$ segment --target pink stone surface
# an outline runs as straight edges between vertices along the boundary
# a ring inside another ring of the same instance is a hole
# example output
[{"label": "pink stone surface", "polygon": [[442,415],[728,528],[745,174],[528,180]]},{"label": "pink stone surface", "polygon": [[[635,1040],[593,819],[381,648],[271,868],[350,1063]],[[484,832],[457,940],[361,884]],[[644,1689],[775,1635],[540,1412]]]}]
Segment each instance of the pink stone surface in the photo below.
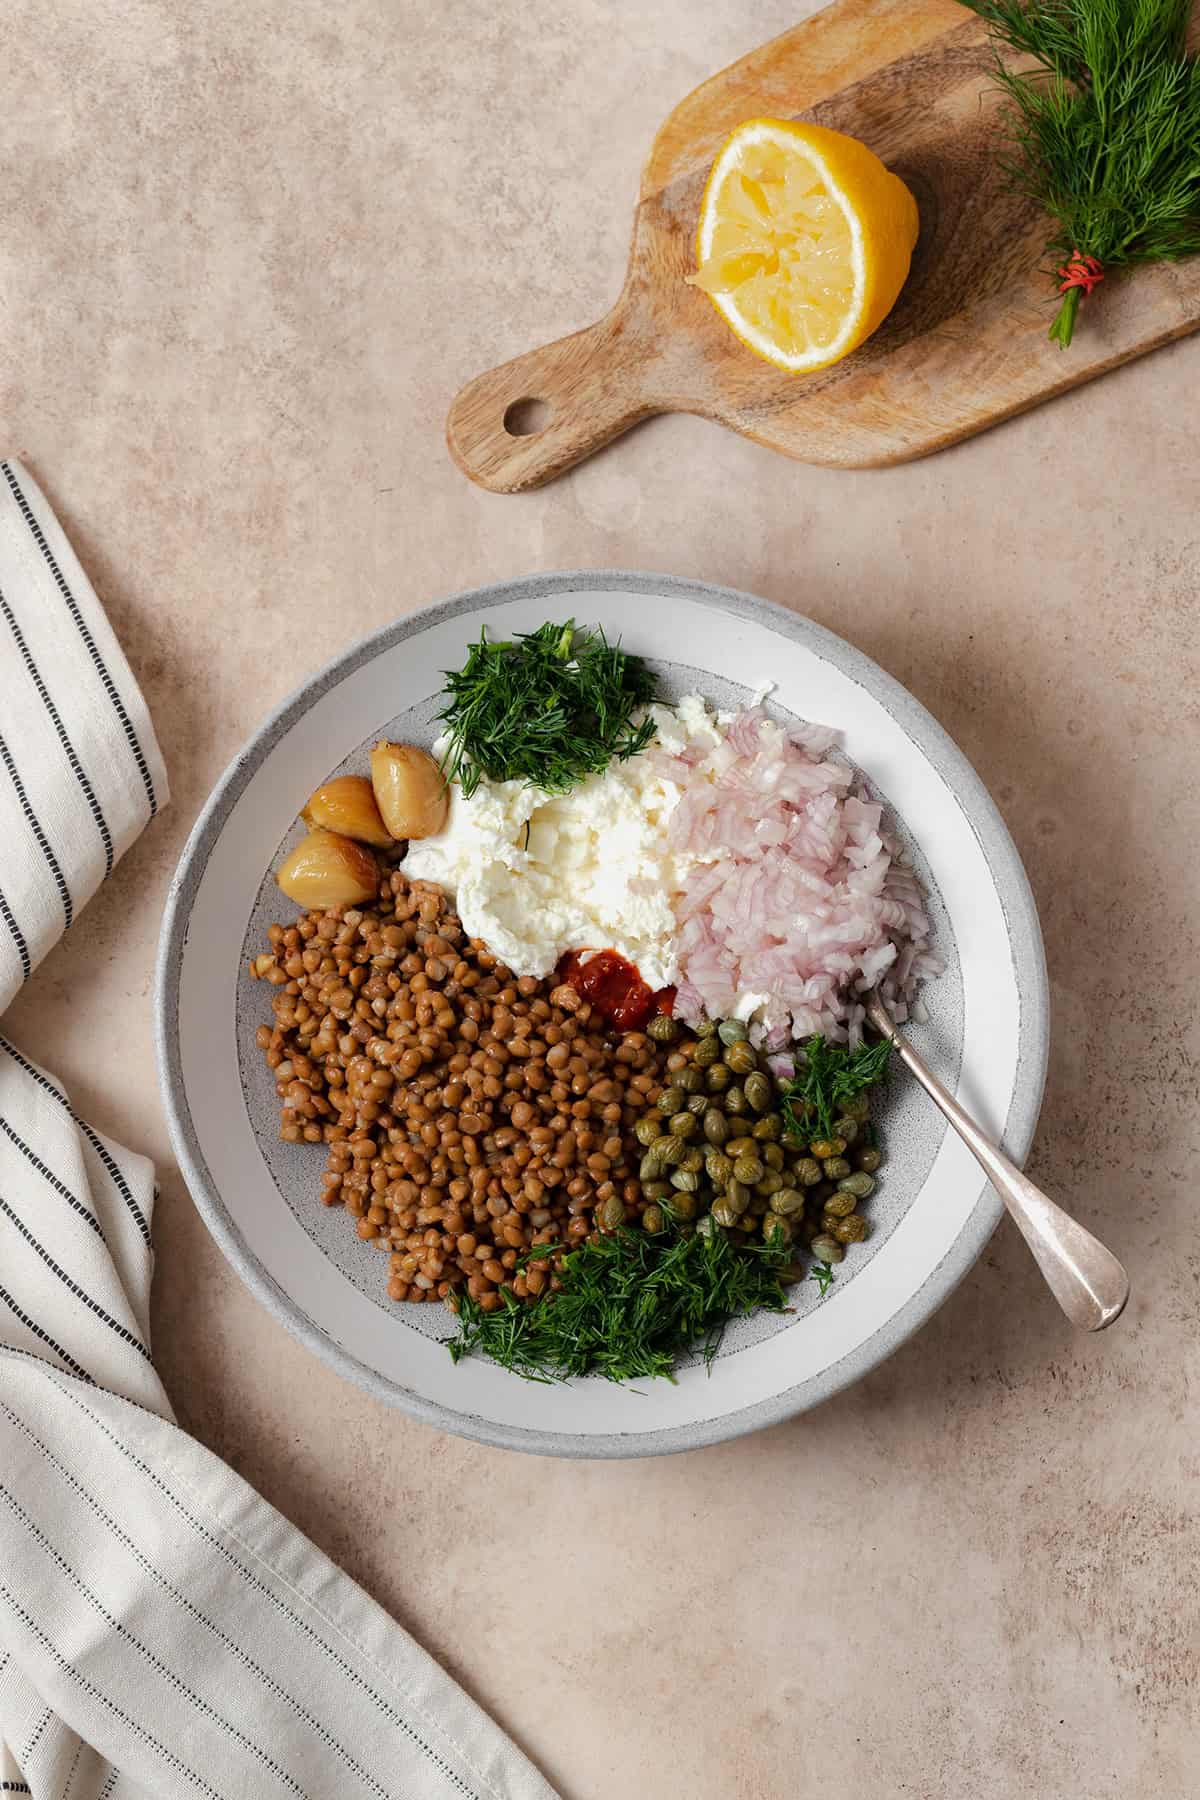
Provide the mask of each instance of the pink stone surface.
[{"label": "pink stone surface", "polygon": [[[1200,1658],[1197,1600],[1197,1234],[1198,584],[1195,413],[1200,341],[1184,342],[932,461],[873,474],[810,470],[686,417],[652,422],[546,491],[505,499],[473,489],[449,464],[441,434],[449,398],[471,373],[598,316],[619,285],[639,164],[660,119],[702,77],[796,20],[802,5],[531,3],[272,0],[11,0],[0,27],[5,82],[0,364],[2,447],[25,457],[58,508],[145,686],[172,775],[173,800],[5,1020],[5,1030],[64,1078],[88,1117],[160,1165],[155,1349],[181,1419],[349,1569],[489,1707],[572,1800],[1017,1799],[1194,1795]],[[150,996],[154,947],[169,871],[211,783],[269,706],[346,643],[435,596],[531,569],[594,564],[661,569],[756,590],[841,632],[908,684],[954,735],[991,786],[1026,860],[1043,914],[1056,1017],[1049,1088],[1031,1168],[1128,1260],[1135,1297],[1117,1330],[1094,1342],[1070,1334],[1009,1227],[934,1321],[873,1377],[819,1411],[741,1443],[659,1462],[556,1465],[445,1438],[375,1404],[308,1357],[246,1294],[208,1237],[173,1167],[154,1075]]]}]

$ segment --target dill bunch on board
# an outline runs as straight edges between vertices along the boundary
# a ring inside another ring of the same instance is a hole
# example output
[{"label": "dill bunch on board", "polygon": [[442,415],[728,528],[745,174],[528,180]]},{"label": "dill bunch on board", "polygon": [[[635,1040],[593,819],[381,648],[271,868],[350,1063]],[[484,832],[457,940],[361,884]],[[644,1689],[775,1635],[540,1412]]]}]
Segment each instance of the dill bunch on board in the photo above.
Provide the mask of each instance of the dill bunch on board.
[{"label": "dill bunch on board", "polygon": [[[997,54],[995,77],[1007,96],[1008,145],[1003,164],[1015,188],[1037,202],[1055,223],[1046,248],[1055,263],[1061,301],[1048,335],[1064,348],[1071,342],[1079,306],[1110,270],[1142,262],[1178,259],[1200,251],[1200,62],[1185,49],[1190,0],[961,0],[990,25]],[[1032,68],[1002,60],[1004,46],[1035,63]]]},{"label": "dill bunch on board", "polygon": [[471,797],[481,779],[520,780],[550,793],[565,793],[591,774],[603,772],[612,760],[626,760],[648,746],[656,732],[651,718],[634,722],[634,713],[655,698],[655,679],[644,663],[608,641],[602,630],[583,630],[571,619],[561,624],[548,622],[534,632],[505,641],[490,642],[484,629],[460,671],[446,671],[449,703],[441,714],[450,740],[442,765],[447,778],[458,778],[464,796]]}]

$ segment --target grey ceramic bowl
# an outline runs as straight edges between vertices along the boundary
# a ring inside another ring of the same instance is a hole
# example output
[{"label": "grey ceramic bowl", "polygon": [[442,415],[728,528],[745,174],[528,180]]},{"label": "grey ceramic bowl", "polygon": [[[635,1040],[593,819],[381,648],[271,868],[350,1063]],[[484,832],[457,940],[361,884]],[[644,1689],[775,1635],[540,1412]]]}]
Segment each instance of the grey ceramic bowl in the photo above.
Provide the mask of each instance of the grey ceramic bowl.
[{"label": "grey ceramic bowl", "polygon": [[461,595],[397,622],[334,660],[273,714],[225,772],[192,831],[169,895],[160,947],[156,1007],[161,1078],[178,1162],[209,1228],[247,1285],[286,1327],[340,1372],[427,1422],[497,1445],[560,1455],[627,1456],[690,1449],[767,1425],[827,1398],[880,1362],[933,1312],[977,1259],[1002,1209],[970,1157],[911,1083],[893,1082],[883,1112],[888,1162],[871,1206],[872,1238],[847,1256],[827,1297],[801,1283],[792,1316],[755,1318],[731,1328],[710,1374],[699,1362],[635,1392],[594,1379],[558,1386],[533,1385],[475,1359],[453,1366],[442,1341],[453,1325],[441,1308],[395,1306],[385,1295],[385,1261],[359,1240],[344,1214],[319,1205],[320,1149],[281,1144],[274,1087],[254,1046],[254,1029],[268,1014],[267,992],[245,973],[268,921],[294,912],[271,879],[308,792],[337,769],[366,769],[366,750],[381,734],[431,742],[443,670],[458,665],[483,624],[500,635],[571,615],[598,624],[655,664],[667,693],[700,690],[721,704],[742,701],[768,680],[780,710],[839,728],[844,749],[887,804],[928,886],[945,974],[925,988],[929,1017],[916,1031],[921,1048],[963,1102],[1021,1160],[1031,1141],[1042,1093],[1048,1041],[1046,976],[1038,920],[1022,865],[995,806],[961,752],[910,694],[850,645],[804,618],[742,593],[667,577],[610,570],[534,576]]}]

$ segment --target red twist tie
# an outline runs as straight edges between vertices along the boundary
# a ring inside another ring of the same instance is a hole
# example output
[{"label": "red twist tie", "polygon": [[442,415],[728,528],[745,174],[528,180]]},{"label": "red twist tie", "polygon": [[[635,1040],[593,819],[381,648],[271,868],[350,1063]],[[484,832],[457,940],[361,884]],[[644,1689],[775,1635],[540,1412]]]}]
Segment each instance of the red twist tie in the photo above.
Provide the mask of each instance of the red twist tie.
[{"label": "red twist tie", "polygon": [[1061,278],[1059,293],[1064,294],[1073,288],[1081,288],[1085,297],[1090,296],[1094,289],[1104,278],[1105,272],[1101,263],[1094,257],[1074,250],[1067,262],[1056,271]]}]

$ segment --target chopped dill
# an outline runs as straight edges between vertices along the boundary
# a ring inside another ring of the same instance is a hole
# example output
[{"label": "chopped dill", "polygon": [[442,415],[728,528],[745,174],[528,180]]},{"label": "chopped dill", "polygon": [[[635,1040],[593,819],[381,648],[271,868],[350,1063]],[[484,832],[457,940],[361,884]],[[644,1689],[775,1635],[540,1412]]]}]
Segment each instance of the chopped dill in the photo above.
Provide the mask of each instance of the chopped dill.
[{"label": "chopped dill", "polygon": [[[477,1352],[528,1379],[549,1383],[595,1372],[615,1382],[658,1377],[673,1380],[677,1358],[696,1349],[711,1367],[729,1320],[759,1310],[786,1311],[787,1299],[781,1272],[791,1258],[761,1247],[734,1245],[722,1234],[657,1237],[627,1227],[591,1240],[562,1258],[562,1288],[529,1305],[502,1289],[498,1309],[485,1313],[467,1293],[459,1294],[459,1334],[447,1346],[455,1361]],[[544,1256],[562,1246],[541,1246]]]},{"label": "chopped dill", "polygon": [[485,627],[461,670],[446,672],[449,702],[440,716],[448,728],[449,743],[442,764],[447,777],[457,779],[466,798],[473,794],[481,778],[519,780],[550,793],[565,793],[589,775],[603,772],[612,760],[624,761],[647,747],[656,733],[650,717],[634,722],[634,714],[655,699],[655,677],[642,661],[609,643],[602,630],[579,628],[571,618],[562,624],[551,623],[507,641],[489,642]]},{"label": "chopped dill", "polygon": [[818,1283],[822,1300],[826,1295],[829,1288],[835,1279],[835,1270],[832,1264],[825,1262],[821,1262],[814,1265],[810,1271],[807,1278]]},{"label": "chopped dill", "polygon": [[873,1044],[862,1043],[855,1049],[829,1042],[817,1033],[801,1044],[798,1070],[792,1080],[781,1084],[781,1108],[787,1130],[806,1141],[833,1136],[833,1124],[849,1100],[887,1077],[891,1046],[884,1038]]}]

